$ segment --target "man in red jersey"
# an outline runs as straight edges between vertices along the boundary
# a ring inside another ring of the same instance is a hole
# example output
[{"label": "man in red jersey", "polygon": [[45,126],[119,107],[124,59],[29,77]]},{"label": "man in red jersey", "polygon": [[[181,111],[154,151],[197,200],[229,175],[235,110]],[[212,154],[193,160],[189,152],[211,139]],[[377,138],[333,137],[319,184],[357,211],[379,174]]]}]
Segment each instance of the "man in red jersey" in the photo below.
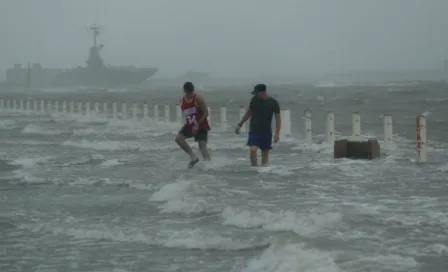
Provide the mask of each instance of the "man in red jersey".
[{"label": "man in red jersey", "polygon": [[180,106],[183,114],[185,116],[186,122],[179,132],[175,139],[176,143],[190,156],[190,160],[188,168],[191,168],[200,160],[193,152],[186,140],[188,138],[194,137],[194,139],[197,143],[204,160],[209,161],[210,157],[207,146],[208,134],[210,127],[207,118],[209,115],[208,109],[202,96],[195,92],[194,85],[190,82],[186,82],[183,86],[184,95],[182,97]]}]

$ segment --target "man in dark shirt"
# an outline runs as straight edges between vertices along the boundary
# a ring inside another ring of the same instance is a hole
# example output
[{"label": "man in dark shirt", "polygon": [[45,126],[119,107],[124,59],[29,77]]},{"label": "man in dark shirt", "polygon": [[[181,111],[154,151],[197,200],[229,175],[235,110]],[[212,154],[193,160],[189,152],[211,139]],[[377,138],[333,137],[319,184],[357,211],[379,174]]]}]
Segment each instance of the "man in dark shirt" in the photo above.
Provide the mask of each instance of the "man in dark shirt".
[{"label": "man in dark shirt", "polygon": [[250,118],[250,126],[247,145],[250,147],[250,157],[252,166],[257,166],[257,152],[259,148],[262,153],[262,165],[267,165],[269,158],[269,152],[272,147],[272,129],[271,125],[273,116],[275,115],[276,125],[275,133],[273,138],[274,142],[278,142],[281,125],[280,109],[278,101],[266,94],[266,85],[262,84],[257,84],[251,94],[254,95],[250,102],[249,106],[241,120],[238,124],[235,130],[235,134],[239,134],[241,126]]}]

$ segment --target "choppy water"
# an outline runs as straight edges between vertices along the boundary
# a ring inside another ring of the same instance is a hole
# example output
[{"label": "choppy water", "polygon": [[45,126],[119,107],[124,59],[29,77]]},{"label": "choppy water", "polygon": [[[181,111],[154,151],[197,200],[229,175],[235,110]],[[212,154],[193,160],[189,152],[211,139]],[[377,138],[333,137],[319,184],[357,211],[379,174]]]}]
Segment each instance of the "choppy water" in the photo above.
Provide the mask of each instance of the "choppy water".
[{"label": "choppy water", "polygon": [[[179,125],[148,121],[116,120],[100,116],[72,116],[0,110],[0,271],[264,271],[268,272],[309,271],[445,271],[448,264],[448,166],[446,149],[448,145],[448,98],[445,85],[400,86],[321,88],[301,89],[295,86],[276,87],[272,90],[284,107],[292,110],[294,135],[280,142],[272,151],[270,167],[254,169],[250,167],[244,135],[238,136],[215,129],[210,138],[213,161],[209,164],[200,163],[192,170],[186,172],[187,156],[172,142]],[[361,110],[363,133],[382,136],[382,113],[392,113],[395,121],[396,145],[390,150],[384,151],[382,159],[371,161],[333,160],[331,146],[322,143],[324,114],[328,109],[336,112],[336,130],[345,136],[350,133],[350,112]],[[178,100],[178,91],[162,93],[107,93],[78,95],[75,99],[147,101],[175,104]],[[234,117],[238,107],[248,103],[248,91],[240,89],[203,93],[213,110],[225,103]],[[416,164],[415,116],[423,113],[428,116],[429,164]],[[313,126],[316,136],[314,145],[305,145],[302,140],[302,112],[306,107],[313,111]],[[60,99],[72,100],[75,95],[64,93],[42,93],[16,94],[8,93],[1,97]],[[231,124],[237,120],[230,117]]]}]

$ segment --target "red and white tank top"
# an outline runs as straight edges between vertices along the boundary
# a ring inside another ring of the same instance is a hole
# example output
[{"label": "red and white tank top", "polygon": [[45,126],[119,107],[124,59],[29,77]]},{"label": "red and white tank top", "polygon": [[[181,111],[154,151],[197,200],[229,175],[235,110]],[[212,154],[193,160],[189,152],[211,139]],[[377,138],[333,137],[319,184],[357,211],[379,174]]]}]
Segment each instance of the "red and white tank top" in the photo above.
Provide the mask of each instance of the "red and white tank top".
[{"label": "red and white tank top", "polygon": [[[195,124],[197,124],[197,121],[202,118],[203,114],[197,104],[196,99],[196,92],[191,99],[192,100],[187,100],[184,95],[183,97],[182,97],[180,106],[182,112],[185,117],[186,121],[185,126],[188,129],[192,129]],[[209,125],[208,120],[204,120],[200,126],[200,128],[204,128],[208,130],[210,130],[210,126]]]}]

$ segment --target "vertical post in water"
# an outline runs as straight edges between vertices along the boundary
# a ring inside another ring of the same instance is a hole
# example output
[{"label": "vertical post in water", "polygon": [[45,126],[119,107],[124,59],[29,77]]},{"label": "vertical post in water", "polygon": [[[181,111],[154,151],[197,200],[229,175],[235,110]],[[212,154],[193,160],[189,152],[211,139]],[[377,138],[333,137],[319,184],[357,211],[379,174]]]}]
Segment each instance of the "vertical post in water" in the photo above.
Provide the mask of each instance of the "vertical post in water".
[{"label": "vertical post in water", "polygon": [[48,101],[47,104],[47,109],[48,113],[52,113],[52,101]]},{"label": "vertical post in water", "polygon": [[16,109],[17,105],[15,98],[13,101],[13,110],[16,110],[17,108]]},{"label": "vertical post in water", "polygon": [[90,101],[86,101],[85,104],[85,115],[88,116],[90,115]]},{"label": "vertical post in water", "polygon": [[109,116],[108,111],[108,101],[105,101],[103,104],[103,111],[106,117],[107,117]]},{"label": "vertical post in water", "polygon": [[226,106],[225,108],[224,106],[220,108],[220,119],[221,127],[222,131],[226,131],[227,129],[227,115]]},{"label": "vertical post in water", "polygon": [[[239,114],[240,121],[243,118],[246,112],[246,111],[245,107],[240,107]],[[241,132],[246,132],[246,123],[245,123],[241,126],[240,131]]]},{"label": "vertical post in water", "polygon": [[[285,110],[281,110],[281,133],[282,137],[285,136],[287,136],[291,134],[291,119],[290,110],[286,109]],[[276,127],[276,124],[275,125]]]},{"label": "vertical post in water", "polygon": [[[286,136],[287,135],[286,131],[285,122],[285,110],[281,109],[280,112],[280,117],[282,121],[282,123],[279,134],[280,138],[282,138]],[[276,131],[276,122],[275,115],[274,115],[271,121],[271,126],[273,129],[273,131]]]},{"label": "vertical post in water", "polygon": [[144,119],[148,119],[148,106],[146,102],[144,102],[143,107],[143,117]]},{"label": "vertical post in water", "polygon": [[427,162],[427,150],[426,129],[426,120],[425,116],[419,115],[421,116],[418,116],[416,121],[417,139],[417,145],[419,157],[419,162],[423,163]]},{"label": "vertical post in water", "polygon": [[132,117],[135,121],[137,118],[137,106],[135,102],[133,102],[132,105]]},{"label": "vertical post in water", "polygon": [[40,112],[44,112],[44,100],[41,100],[40,103]]},{"label": "vertical post in water", "polygon": [[304,119],[305,117],[305,142],[309,144],[313,143],[312,142],[312,114],[310,110],[305,110],[304,115],[305,113]]},{"label": "vertical post in water", "polygon": [[64,99],[62,102],[62,112],[63,114],[67,114],[67,103]]},{"label": "vertical post in water", "polygon": [[21,98],[19,106],[21,111],[25,110],[24,109],[24,103],[22,99]]},{"label": "vertical post in water", "polygon": [[208,114],[207,120],[210,126],[211,126],[211,108],[209,107],[207,107],[209,115]]},{"label": "vertical post in water", "polygon": [[164,107],[164,117],[165,123],[169,123],[170,121],[170,106],[167,104],[165,104]]},{"label": "vertical post in water", "polygon": [[157,104],[154,105],[153,120],[155,121],[159,121],[159,105]]},{"label": "vertical post in water", "polygon": [[77,111],[79,115],[82,115],[83,114],[82,107],[83,109],[82,105],[82,102],[80,101],[78,101],[77,106]]},{"label": "vertical post in water", "polygon": [[288,122],[287,121],[288,126],[288,130],[287,130],[289,135],[292,135],[292,123],[291,114],[291,110],[288,109],[286,115]]},{"label": "vertical post in water", "polygon": [[28,99],[26,102],[26,110],[29,111],[31,110],[31,106],[30,105],[31,101]]},{"label": "vertical post in water", "polygon": [[360,112],[354,112],[352,115],[352,137],[356,138],[360,138],[361,136],[361,117],[359,113]]},{"label": "vertical post in water", "polygon": [[326,142],[329,144],[333,145],[335,140],[335,116],[333,112],[327,112],[326,117]]},{"label": "vertical post in water", "polygon": [[94,109],[96,115],[97,113],[97,116],[100,112],[99,108],[99,104],[96,100],[94,103]]},{"label": "vertical post in water", "polygon": [[121,106],[122,112],[122,118],[125,119],[127,118],[127,102],[125,101],[123,102],[122,103],[122,108]]},{"label": "vertical post in water", "polygon": [[390,148],[391,144],[393,141],[393,131],[392,116],[390,115],[384,115],[384,148],[386,149]]},{"label": "vertical post in water", "polygon": [[113,118],[117,118],[117,102],[113,101],[112,104],[112,112]]},{"label": "vertical post in water", "polygon": [[70,101],[69,104],[69,112],[70,114],[74,114],[74,101]]},{"label": "vertical post in water", "polygon": [[33,110],[34,112],[38,112],[37,104],[37,100],[33,100]]},{"label": "vertical post in water", "polygon": [[181,107],[178,103],[176,106],[176,122],[181,125],[182,125],[183,121],[182,123],[182,114]]},{"label": "vertical post in water", "polygon": [[11,104],[9,103],[11,103],[9,99],[7,100],[6,101],[6,109],[10,110],[11,108]]},{"label": "vertical post in water", "polygon": [[0,101],[0,108],[3,109],[4,107],[4,101],[2,98]]},{"label": "vertical post in water", "polygon": [[57,114],[59,111],[59,101],[55,101],[55,105],[54,110]]}]

